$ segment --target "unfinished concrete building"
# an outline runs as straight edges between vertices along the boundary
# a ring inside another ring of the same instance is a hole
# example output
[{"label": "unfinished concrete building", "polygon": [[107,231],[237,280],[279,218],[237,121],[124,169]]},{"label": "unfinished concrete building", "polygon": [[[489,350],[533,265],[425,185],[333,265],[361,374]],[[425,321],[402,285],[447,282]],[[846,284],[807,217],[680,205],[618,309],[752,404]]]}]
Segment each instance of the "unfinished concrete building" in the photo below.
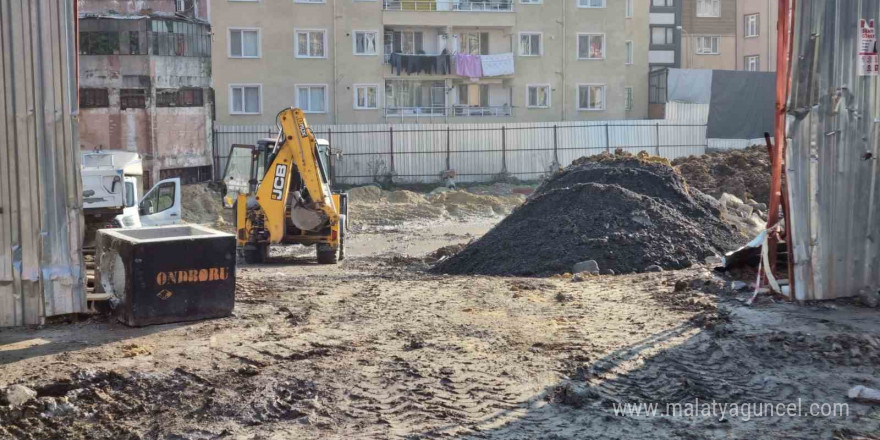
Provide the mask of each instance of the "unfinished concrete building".
[{"label": "unfinished concrete building", "polygon": [[147,188],[162,179],[180,176],[185,184],[208,180],[211,176],[211,151],[213,95],[211,89],[211,35],[207,0],[78,0],[79,14],[79,56],[80,143],[83,151],[98,149],[117,149],[138,152],[143,156],[145,169],[144,184]]}]

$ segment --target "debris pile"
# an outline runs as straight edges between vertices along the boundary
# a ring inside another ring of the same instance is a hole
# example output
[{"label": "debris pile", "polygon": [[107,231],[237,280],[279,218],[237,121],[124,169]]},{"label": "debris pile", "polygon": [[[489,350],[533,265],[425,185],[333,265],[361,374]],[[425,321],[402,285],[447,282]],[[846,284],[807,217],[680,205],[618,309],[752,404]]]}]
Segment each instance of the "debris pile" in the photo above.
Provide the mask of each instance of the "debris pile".
[{"label": "debris pile", "polygon": [[770,162],[766,146],[760,145],[754,145],[742,150],[730,150],[711,153],[699,156],[692,156],[676,159],[672,163],[682,175],[689,185],[720,199],[723,193],[729,193],[745,201],[751,199],[759,203],[765,204],[769,203],[770,183]]},{"label": "debris pile", "polygon": [[184,222],[206,226],[225,231],[233,231],[234,215],[233,210],[224,208],[221,193],[211,188],[210,184],[191,184],[181,186],[181,202],[182,218]]},{"label": "debris pile", "polygon": [[389,226],[411,221],[423,221],[447,219],[465,219],[477,217],[492,217],[507,214],[525,199],[524,195],[508,193],[504,195],[479,194],[463,190],[445,190],[424,194],[406,190],[387,191],[373,185],[349,189],[349,227],[356,229],[371,226]]},{"label": "debris pile", "polygon": [[697,190],[688,190],[681,176],[668,165],[643,155],[636,157],[618,150],[613,156],[606,154],[580,159],[541,185],[530,199],[488,233],[458,254],[440,262],[434,269],[440,273],[531,276],[544,276],[571,272],[576,263],[593,260],[602,271],[610,269],[616,274],[684,268],[743,244],[747,240],[734,226],[722,221],[720,203]]}]

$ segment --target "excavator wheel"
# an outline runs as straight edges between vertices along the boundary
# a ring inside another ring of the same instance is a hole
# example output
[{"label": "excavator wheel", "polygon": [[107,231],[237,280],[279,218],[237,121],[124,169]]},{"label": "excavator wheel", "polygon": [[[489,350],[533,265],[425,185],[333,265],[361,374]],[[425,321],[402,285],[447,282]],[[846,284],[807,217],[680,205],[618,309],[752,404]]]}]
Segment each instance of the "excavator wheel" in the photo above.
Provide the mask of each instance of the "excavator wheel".
[{"label": "excavator wheel", "polygon": [[245,248],[243,252],[244,252],[244,258],[246,263],[251,264],[260,264],[264,263],[268,256],[268,245],[264,244],[258,244],[255,249],[251,249]]},{"label": "excavator wheel", "polygon": [[329,244],[316,244],[317,254],[317,260],[319,264],[333,264],[337,263],[337,249],[332,248]]}]

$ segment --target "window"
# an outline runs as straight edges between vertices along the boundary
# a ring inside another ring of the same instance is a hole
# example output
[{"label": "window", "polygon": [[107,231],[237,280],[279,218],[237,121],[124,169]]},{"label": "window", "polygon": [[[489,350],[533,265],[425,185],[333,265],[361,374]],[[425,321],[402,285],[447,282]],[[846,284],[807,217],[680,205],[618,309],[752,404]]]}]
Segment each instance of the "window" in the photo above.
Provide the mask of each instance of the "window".
[{"label": "window", "polygon": [[673,7],[674,5],[674,0],[652,0],[652,6],[657,7]]},{"label": "window", "polygon": [[625,111],[628,112],[632,111],[633,107],[633,88],[631,87],[625,87]]},{"label": "window", "polygon": [[181,89],[158,89],[156,93],[156,107],[200,107],[204,105],[203,89],[197,88],[183,88]]},{"label": "window", "polygon": [[520,0],[520,3],[523,4],[542,4],[543,2],[543,0]]},{"label": "window", "polygon": [[696,11],[696,17],[721,17],[721,0],[697,0]]},{"label": "window", "polygon": [[605,8],[605,0],[578,0],[578,7],[585,8]]},{"label": "window", "polygon": [[[211,42],[212,36],[209,25],[176,20],[164,20],[152,18],[149,21],[149,30],[145,38],[140,41],[141,53],[146,54],[145,48],[150,45],[150,53],[154,55],[208,57],[211,53]],[[232,57],[233,46],[232,39],[237,37],[236,57],[241,56],[242,39],[250,45],[250,37],[244,36],[239,32],[236,36],[228,35],[228,51]],[[255,44],[254,52],[258,52],[258,45]],[[253,32],[258,29],[250,28]]]},{"label": "window", "polygon": [[458,104],[462,106],[476,107],[489,108],[489,85],[485,84],[460,84],[458,87]]},{"label": "window", "polygon": [[261,55],[261,33],[259,29],[247,29],[241,28],[239,29],[229,28],[229,58],[259,58]]},{"label": "window", "polygon": [[744,22],[745,32],[745,37],[757,37],[759,34],[758,26],[759,14],[751,14],[744,17],[745,23]]},{"label": "window", "polygon": [[193,12],[197,9],[197,5],[196,0],[176,0],[176,12]]},{"label": "window", "polygon": [[110,55],[119,53],[119,33],[114,31],[100,31],[96,32],[79,32],[79,54],[84,55]]},{"label": "window", "polygon": [[354,55],[377,55],[377,49],[378,31],[354,31]]},{"label": "window", "polygon": [[585,111],[600,111],[605,109],[605,85],[591,85],[587,84],[578,86],[578,110]]},{"label": "window", "polygon": [[745,62],[746,70],[751,71],[760,71],[759,55],[754,55],[752,56],[745,56]]},{"label": "window", "polygon": [[625,0],[625,18],[629,18],[633,17],[634,11],[634,6],[633,1],[635,0]]},{"label": "window", "polygon": [[549,84],[543,85],[531,85],[527,86],[527,107],[532,108],[550,108],[551,92],[551,88]]},{"label": "window", "polygon": [[327,85],[296,85],[296,98],[297,106],[301,108],[305,113],[325,113],[326,111]]},{"label": "window", "polygon": [[389,31],[385,31],[384,42],[386,55],[393,53],[410,54],[423,53],[423,33],[414,31]]},{"label": "window", "polygon": [[461,53],[475,55],[489,55],[489,33],[471,32],[466,32],[458,34],[459,44],[459,52]]},{"label": "window", "polygon": [[696,53],[702,55],[706,55],[719,54],[719,47],[720,37],[716,36],[701,36],[696,38]]},{"label": "window", "polygon": [[578,34],[578,59],[603,59],[605,55],[604,40],[604,35],[600,34]]},{"label": "window", "polygon": [[146,108],[146,93],[144,89],[120,89],[120,109],[137,108]]},{"label": "window", "polygon": [[254,85],[229,85],[230,95],[230,114],[260,114],[262,110],[261,93],[261,85],[252,84]]},{"label": "window", "polygon": [[378,109],[378,85],[354,85],[354,109],[362,110],[369,109]]},{"label": "window", "polygon": [[325,38],[326,34],[324,30],[296,30],[296,58],[326,58],[325,45]]},{"label": "window", "polygon": [[654,45],[671,45],[675,43],[674,34],[674,28],[668,27],[651,27],[651,43]]},{"label": "window", "polygon": [[520,33],[520,56],[541,56],[543,51],[542,42],[542,33]]},{"label": "window", "polygon": [[87,88],[81,88],[79,91],[79,108],[102,108],[109,107],[109,94],[107,89]]},{"label": "window", "polygon": [[129,31],[129,54],[140,54],[140,33],[136,31]]},{"label": "window", "polygon": [[446,115],[446,86],[445,81],[422,81],[400,80],[387,80],[385,84],[385,106],[387,114],[407,116],[426,115]]},{"label": "window", "polygon": [[625,53],[626,59],[625,64],[630,65],[634,63],[634,53],[633,42],[631,41],[626,41],[625,44]]},{"label": "window", "polygon": [[125,188],[125,196],[124,194],[125,199],[124,203],[125,207],[132,207],[136,205],[136,196],[135,187],[134,183],[130,181],[126,181],[124,184]]},{"label": "window", "polygon": [[161,212],[173,207],[175,200],[175,190],[176,186],[174,182],[161,183],[157,190],[158,198],[158,206],[156,212]]}]

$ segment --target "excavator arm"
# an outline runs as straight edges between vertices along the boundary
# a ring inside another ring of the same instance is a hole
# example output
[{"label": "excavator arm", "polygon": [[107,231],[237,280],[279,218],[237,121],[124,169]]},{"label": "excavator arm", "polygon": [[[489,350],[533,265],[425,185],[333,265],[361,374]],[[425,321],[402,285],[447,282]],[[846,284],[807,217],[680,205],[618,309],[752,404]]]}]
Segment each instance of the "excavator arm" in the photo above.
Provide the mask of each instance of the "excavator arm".
[{"label": "excavator arm", "polygon": [[[281,128],[281,134],[275,147],[276,154],[256,192],[256,198],[266,218],[265,225],[269,233],[269,243],[280,243],[285,234],[285,213],[289,203],[293,223],[302,230],[314,231],[339,224],[340,215],[333,200],[329,185],[320,169],[316,140],[306,121],[303,110],[297,108],[289,108],[282,111],[278,116]],[[291,179],[297,175],[302,179],[302,186],[291,195]]]}]

